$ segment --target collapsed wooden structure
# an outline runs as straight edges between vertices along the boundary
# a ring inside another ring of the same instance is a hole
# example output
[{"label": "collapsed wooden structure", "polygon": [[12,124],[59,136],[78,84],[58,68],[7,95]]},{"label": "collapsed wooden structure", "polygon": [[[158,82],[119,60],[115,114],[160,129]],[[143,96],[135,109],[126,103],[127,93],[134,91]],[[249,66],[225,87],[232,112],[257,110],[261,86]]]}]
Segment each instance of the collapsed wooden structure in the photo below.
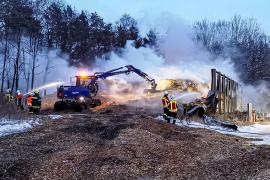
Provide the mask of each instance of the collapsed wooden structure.
[{"label": "collapsed wooden structure", "polygon": [[219,99],[217,107],[216,112],[220,114],[225,114],[235,112],[237,108],[237,101],[238,83],[228,77],[215,69],[211,69],[211,89],[213,92],[217,92],[218,99]]}]

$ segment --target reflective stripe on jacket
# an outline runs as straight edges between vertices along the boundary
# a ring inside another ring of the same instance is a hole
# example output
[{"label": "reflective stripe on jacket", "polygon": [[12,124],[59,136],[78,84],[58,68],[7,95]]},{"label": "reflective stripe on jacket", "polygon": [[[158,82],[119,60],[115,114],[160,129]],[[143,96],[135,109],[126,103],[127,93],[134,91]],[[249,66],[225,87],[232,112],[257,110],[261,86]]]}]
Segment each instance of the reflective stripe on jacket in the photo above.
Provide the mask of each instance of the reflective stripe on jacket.
[{"label": "reflective stripe on jacket", "polygon": [[162,99],[163,108],[168,108],[168,106],[170,102],[168,98],[169,97],[164,96]]},{"label": "reflective stripe on jacket", "polygon": [[169,111],[172,112],[177,112],[178,108],[177,107],[177,101],[175,100],[170,100],[169,107]]},{"label": "reflective stripe on jacket", "polygon": [[41,108],[41,97],[39,96],[32,96],[32,108]]},{"label": "reflective stripe on jacket", "polygon": [[41,108],[41,106],[31,106],[32,108],[37,109]]},{"label": "reflective stripe on jacket", "polygon": [[6,92],[5,97],[8,101],[10,101],[14,98],[13,97],[11,93],[7,93]]}]

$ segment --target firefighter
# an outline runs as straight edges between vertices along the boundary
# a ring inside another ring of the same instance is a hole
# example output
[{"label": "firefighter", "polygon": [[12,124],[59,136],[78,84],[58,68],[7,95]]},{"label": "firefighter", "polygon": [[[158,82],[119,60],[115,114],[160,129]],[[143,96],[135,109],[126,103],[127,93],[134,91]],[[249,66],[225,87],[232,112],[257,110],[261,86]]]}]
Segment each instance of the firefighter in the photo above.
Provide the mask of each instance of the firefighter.
[{"label": "firefighter", "polygon": [[27,97],[27,104],[29,112],[29,114],[33,114],[32,103],[33,99],[32,98],[32,93],[30,93]]},{"label": "firefighter", "polygon": [[168,95],[169,97],[168,92],[169,91],[165,91],[164,94],[164,96],[162,98],[162,102],[164,114],[163,113],[164,120],[165,118],[168,122],[169,124],[169,120],[170,121],[168,117],[167,117],[169,113],[169,109],[168,108],[170,101]]},{"label": "firefighter", "polygon": [[39,91],[35,91],[33,96],[32,97],[32,109],[34,114],[39,114],[41,106],[41,99]]},{"label": "firefighter", "polygon": [[7,102],[11,102],[13,99],[12,92],[11,94],[11,89],[7,89],[6,91],[5,98]]},{"label": "firefighter", "polygon": [[[171,99],[169,103],[169,107],[168,105],[169,109],[169,118],[173,119],[173,124],[177,123],[176,122],[178,108],[177,101],[176,102],[175,98],[173,94],[171,97]],[[170,123],[170,120],[169,121]]]},{"label": "firefighter", "polygon": [[19,90],[18,91],[17,89],[15,98],[16,100],[16,105],[23,110],[24,109],[23,106],[23,96]]}]

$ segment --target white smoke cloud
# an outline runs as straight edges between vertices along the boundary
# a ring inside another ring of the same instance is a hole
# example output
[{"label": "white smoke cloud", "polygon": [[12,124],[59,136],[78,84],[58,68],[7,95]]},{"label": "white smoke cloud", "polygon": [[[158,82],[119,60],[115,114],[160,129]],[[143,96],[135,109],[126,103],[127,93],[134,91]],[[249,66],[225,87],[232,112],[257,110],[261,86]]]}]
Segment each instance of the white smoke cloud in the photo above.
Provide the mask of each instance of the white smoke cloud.
[{"label": "white smoke cloud", "polygon": [[[211,72],[210,71],[213,67],[227,76],[242,84],[243,93],[242,96],[244,107],[247,102],[251,102],[255,105],[256,109],[260,109],[267,110],[267,104],[262,102],[266,94],[267,89],[265,85],[262,85],[258,87],[248,86],[244,86],[237,74],[233,64],[230,59],[217,58],[213,60],[213,56],[201,46],[193,41],[191,33],[192,32],[191,28],[183,23],[182,19],[172,18],[169,16],[163,16],[154,22],[158,22],[154,28],[161,34],[163,34],[163,38],[160,40],[159,45],[160,50],[163,56],[159,56],[155,51],[147,47],[143,47],[136,49],[132,44],[132,42],[128,42],[121,55],[114,54],[113,52],[109,61],[98,59],[95,68],[100,71],[104,71],[130,64],[142,70],[157,80],[166,79],[186,79],[196,81],[194,82],[207,83],[210,85]],[[123,78],[127,84],[134,79],[139,80],[140,78],[134,76],[130,77],[124,76],[118,76],[114,78]],[[201,92],[205,95],[207,90],[202,88]],[[148,24],[144,22],[144,27]]]},{"label": "white smoke cloud", "polygon": [[[244,107],[248,102],[252,102],[257,109],[267,110],[267,102],[265,102],[265,97],[267,97],[267,88],[265,84],[258,87],[248,86],[243,85],[240,80],[230,59],[213,59],[210,53],[206,51],[203,47],[194,42],[191,34],[192,30],[183,20],[164,15],[148,24],[144,18],[143,26],[145,30],[150,27],[156,29],[162,37],[159,43],[159,49],[163,56],[159,55],[152,49],[147,47],[143,47],[136,49],[131,41],[127,42],[126,46],[122,51],[121,55],[112,52],[109,60],[97,59],[96,64],[90,70],[85,68],[92,73],[106,71],[116,68],[128,65],[131,65],[142,70],[152,77],[157,80],[168,79],[186,79],[201,83],[206,83],[210,84],[210,69],[214,68],[231,78],[242,84],[243,94],[242,93]],[[48,82],[63,81],[69,81],[70,77],[75,76],[79,70],[73,67],[69,67],[67,63],[67,58],[60,58],[57,51],[50,51],[48,56],[50,59],[54,59],[52,67],[48,76]],[[110,88],[103,86],[104,89],[112,94],[118,94],[122,92],[129,91],[136,89],[136,94],[142,92],[141,86],[140,89],[136,83],[134,87],[134,81],[145,81],[134,73],[129,75],[121,75],[109,78],[110,79],[118,79],[118,83],[110,86]],[[201,93],[205,95],[208,90],[204,87],[201,88]]]},{"label": "white smoke cloud", "polygon": [[261,112],[269,112],[270,103],[269,105],[270,99],[269,88],[266,83],[262,83],[257,86],[245,85],[242,88],[241,86],[243,94],[242,92],[243,103],[244,107],[248,104],[246,103],[252,103],[254,108],[258,111]]},{"label": "white smoke cloud", "polygon": [[[153,27],[161,33],[159,34],[164,34],[159,43],[160,51],[163,55],[163,56],[157,54],[154,50],[147,47],[142,47],[138,49],[135,48],[130,41],[127,44],[121,55],[113,53],[109,61],[98,59],[95,66],[98,71],[104,71],[130,64],[142,70],[157,80],[168,79],[186,79],[195,81],[201,83],[210,83],[210,68],[216,68],[226,74],[226,75],[238,80],[232,64],[229,59],[217,59],[213,62],[211,55],[199,45],[195,44],[190,33],[191,29],[187,26],[181,23],[181,20],[175,19],[170,19],[166,16],[158,22],[166,22],[160,29]],[[140,80],[140,78],[134,76],[130,77],[120,76],[126,80],[132,81],[133,79]]]},{"label": "white smoke cloud", "polygon": [[[48,95],[49,94],[56,92],[56,88],[61,84],[66,83],[66,84],[70,83],[70,78],[75,76],[78,71],[76,67],[70,67],[68,64],[68,55],[63,54],[58,50],[57,49],[48,51],[44,49],[37,59],[37,65],[35,71],[36,72],[34,84],[34,90],[38,90],[42,91],[46,89]],[[47,63],[49,63],[48,68],[49,66],[47,73],[45,69],[46,69]],[[46,75],[46,79],[45,81],[45,77]],[[31,90],[28,91],[31,92]]]}]

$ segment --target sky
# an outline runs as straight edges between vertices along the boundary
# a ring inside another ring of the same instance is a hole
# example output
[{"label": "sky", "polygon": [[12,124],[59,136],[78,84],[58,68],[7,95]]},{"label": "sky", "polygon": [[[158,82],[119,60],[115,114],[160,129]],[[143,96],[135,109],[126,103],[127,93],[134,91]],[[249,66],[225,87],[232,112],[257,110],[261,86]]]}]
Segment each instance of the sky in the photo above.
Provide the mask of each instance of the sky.
[{"label": "sky", "polygon": [[204,19],[215,20],[222,19],[226,20],[231,19],[232,16],[236,15],[240,15],[243,17],[251,17],[256,18],[261,25],[264,31],[270,36],[270,0],[66,0],[66,2],[74,7],[79,10],[86,10],[89,12],[96,12],[107,22],[115,22],[119,17],[125,13],[129,14],[133,17],[138,20],[143,20],[147,19],[148,21],[154,18],[159,17],[166,13],[167,14],[175,15],[178,18],[180,18],[188,23],[192,24],[194,21]]}]

